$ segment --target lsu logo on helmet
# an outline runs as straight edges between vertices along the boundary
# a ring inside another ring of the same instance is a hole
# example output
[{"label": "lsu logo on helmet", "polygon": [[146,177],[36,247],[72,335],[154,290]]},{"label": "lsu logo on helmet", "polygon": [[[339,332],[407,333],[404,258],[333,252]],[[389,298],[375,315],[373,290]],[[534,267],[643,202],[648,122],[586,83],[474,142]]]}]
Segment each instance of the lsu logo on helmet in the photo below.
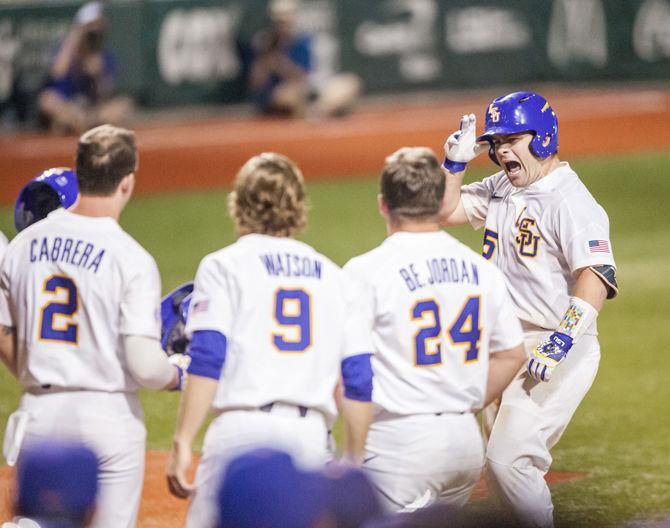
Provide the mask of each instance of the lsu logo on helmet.
[{"label": "lsu logo on helmet", "polygon": [[489,107],[488,112],[490,121],[494,123],[498,123],[500,120],[500,113],[498,107],[496,107],[493,103],[489,105]]}]

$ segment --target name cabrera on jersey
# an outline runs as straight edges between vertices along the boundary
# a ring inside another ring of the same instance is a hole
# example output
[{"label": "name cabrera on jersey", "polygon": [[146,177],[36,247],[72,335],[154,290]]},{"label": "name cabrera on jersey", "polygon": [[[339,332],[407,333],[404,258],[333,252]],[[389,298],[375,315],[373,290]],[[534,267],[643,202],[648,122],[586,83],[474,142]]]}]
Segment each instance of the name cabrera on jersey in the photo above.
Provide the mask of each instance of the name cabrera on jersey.
[{"label": "name cabrera on jersey", "polygon": [[198,268],[186,331],[189,335],[198,330],[212,330],[222,333],[227,339],[226,356],[213,405],[215,409],[242,408],[255,408],[277,400],[318,409],[330,416],[336,413],[333,398],[333,390],[339,377],[341,360],[346,356],[368,351],[348,350],[345,342],[348,322],[353,316],[350,309],[354,302],[347,280],[339,267],[309,246],[294,239],[256,234],[241,236],[237,242],[205,257]]},{"label": "name cabrera on jersey", "polygon": [[[481,257],[446,233],[441,231],[425,233],[398,232],[390,236],[377,248],[350,261],[344,268],[362,297],[366,299],[366,324],[360,328],[374,328],[372,335],[374,384],[373,402],[387,411],[398,414],[453,412],[468,412],[481,407],[484,401],[490,353],[512,348],[522,343],[522,329],[516,317],[501,272]],[[364,343],[368,337],[363,332],[359,337]]]},{"label": "name cabrera on jersey", "polygon": [[0,324],[17,327],[19,379],[24,388],[36,388],[44,385],[114,392],[136,391],[138,385],[126,370],[122,335],[140,335],[158,339],[160,335],[160,322],[157,316],[160,299],[160,278],[154,259],[110,217],[95,218],[77,215],[63,209],[58,209],[39,222],[22,231],[9,245],[0,271]]},{"label": "name cabrera on jersey", "polygon": [[[463,186],[461,191],[462,201],[469,222],[476,230],[485,225],[483,255],[497,265],[503,272],[519,318],[541,328],[550,329],[556,328],[569,304],[569,297],[575,282],[574,272],[578,269],[596,265],[608,265],[615,266],[609,234],[609,221],[606,213],[567,163],[562,162],[558,168],[528,187],[518,188],[512,186],[503,170],[479,182]],[[597,333],[595,326],[587,333]]]}]

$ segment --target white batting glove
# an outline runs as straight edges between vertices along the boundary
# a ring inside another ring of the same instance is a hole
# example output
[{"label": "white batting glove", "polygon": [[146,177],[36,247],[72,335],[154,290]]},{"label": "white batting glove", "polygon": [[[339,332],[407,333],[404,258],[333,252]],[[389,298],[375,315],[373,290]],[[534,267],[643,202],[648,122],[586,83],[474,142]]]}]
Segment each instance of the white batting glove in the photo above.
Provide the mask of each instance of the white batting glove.
[{"label": "white batting glove", "polygon": [[179,381],[177,386],[170,390],[178,391],[182,391],[185,387],[187,380],[188,375],[187,370],[190,364],[191,360],[191,356],[187,354],[183,353],[175,353],[168,357],[168,361],[175,366],[178,372],[178,377]]},{"label": "white batting glove", "polygon": [[564,360],[573,343],[572,338],[566,334],[558,332],[553,332],[550,337],[541,343],[531,351],[527,369],[530,375],[535,379],[539,381],[550,381],[554,370],[560,362]]},{"label": "white batting glove", "polygon": [[483,151],[487,149],[487,145],[476,143],[476,117],[474,114],[462,115],[460,125],[460,129],[451,134],[446,141],[444,145],[445,158],[443,163],[443,167],[453,173],[464,171],[467,163],[471,161]]}]

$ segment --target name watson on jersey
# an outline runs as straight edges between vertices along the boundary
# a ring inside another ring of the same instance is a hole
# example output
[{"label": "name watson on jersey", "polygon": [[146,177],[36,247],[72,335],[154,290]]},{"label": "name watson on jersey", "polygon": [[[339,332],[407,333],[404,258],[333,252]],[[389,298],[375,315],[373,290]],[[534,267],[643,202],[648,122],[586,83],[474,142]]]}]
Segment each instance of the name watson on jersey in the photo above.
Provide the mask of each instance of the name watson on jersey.
[{"label": "name watson on jersey", "polygon": [[41,240],[37,239],[32,239],[30,246],[30,263],[46,261],[57,262],[65,262],[89,270],[93,270],[96,274],[105,253],[105,249],[96,249],[92,243],[81,240],[76,240],[69,238],[54,237],[53,239],[44,236]]},{"label": "name watson on jersey", "polygon": [[264,254],[260,256],[261,260],[265,267],[268,274],[275,276],[281,275],[285,276],[304,277],[313,277],[317,279],[321,279],[322,262],[312,259],[306,256],[287,253],[272,253],[270,254]]},{"label": "name watson on jersey", "polygon": [[478,268],[474,263],[450,258],[451,259],[443,258],[432,258],[425,261],[423,270],[420,264],[412,263],[405,267],[400,268],[398,271],[410,292],[428,285],[451,282],[468,283],[478,285]]}]

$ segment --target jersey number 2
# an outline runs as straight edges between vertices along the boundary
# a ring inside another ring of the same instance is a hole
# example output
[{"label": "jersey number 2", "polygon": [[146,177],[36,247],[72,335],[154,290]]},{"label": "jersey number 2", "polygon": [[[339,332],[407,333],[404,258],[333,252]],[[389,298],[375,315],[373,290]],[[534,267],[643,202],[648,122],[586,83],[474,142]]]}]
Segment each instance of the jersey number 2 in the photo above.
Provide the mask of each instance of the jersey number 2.
[{"label": "jersey number 2", "polygon": [[280,331],[272,335],[273,343],[278,351],[296,353],[304,352],[311,346],[311,306],[309,293],[301,289],[278,289],[275,296],[274,318],[280,327]]},{"label": "jersey number 2", "polygon": [[78,326],[73,320],[73,316],[78,312],[78,294],[76,286],[69,277],[58,275],[53,275],[46,280],[43,290],[46,293],[59,298],[59,291],[65,291],[64,300],[49,300],[41,309],[40,340],[55,341],[76,344],[78,337]]},{"label": "jersey number 2", "polygon": [[[424,321],[428,316],[430,320],[428,325],[420,327],[414,338],[415,366],[434,366],[442,364],[442,353],[440,341],[441,329],[439,305],[435,299],[420,300],[413,306],[411,314],[413,320],[419,320]],[[477,361],[479,352],[478,343],[481,337],[481,329],[479,325],[479,308],[480,304],[478,295],[468,298],[459,314],[451,326],[447,333],[452,343],[457,344],[467,344],[465,362]]]}]

